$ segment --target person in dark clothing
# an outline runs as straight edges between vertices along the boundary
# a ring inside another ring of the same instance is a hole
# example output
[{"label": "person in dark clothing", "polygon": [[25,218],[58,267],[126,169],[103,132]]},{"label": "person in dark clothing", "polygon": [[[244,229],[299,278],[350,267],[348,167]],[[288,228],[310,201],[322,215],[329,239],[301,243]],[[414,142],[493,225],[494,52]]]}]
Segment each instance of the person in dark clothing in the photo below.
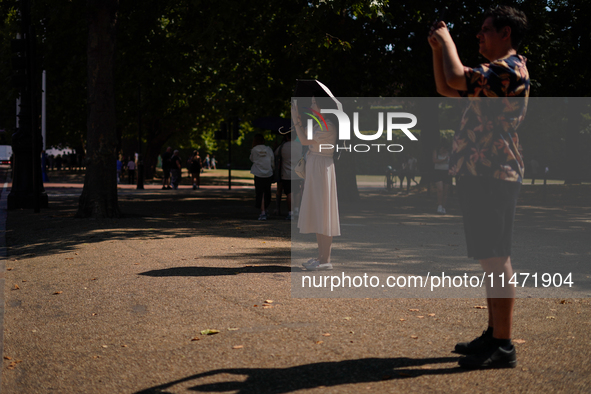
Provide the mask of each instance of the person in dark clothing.
[{"label": "person in dark clothing", "polygon": [[182,163],[178,150],[174,150],[173,154],[170,160],[171,166],[170,172],[171,174],[171,181],[172,189],[177,190],[180,183],[182,167],[181,163]]},{"label": "person in dark clothing", "polygon": [[171,174],[171,159],[173,152],[171,147],[169,146],[166,150],[161,156],[162,160],[163,179],[162,190],[168,189],[172,189],[170,185],[171,179],[170,180]]},{"label": "person in dark clothing", "polygon": [[428,40],[433,52],[434,73],[437,90],[442,96],[477,98],[469,101],[460,126],[455,133],[452,153],[449,162],[449,174],[456,177],[469,257],[479,260],[484,271],[495,279],[487,280],[488,327],[481,336],[470,342],[457,343],[454,352],[467,355],[458,362],[464,369],[517,367],[516,352],[511,340],[515,287],[508,283],[501,283],[502,278],[511,278],[513,274],[511,259],[512,230],[517,199],[522,181],[524,168],[517,130],[525,115],[530,88],[530,80],[525,57],[516,54],[527,28],[527,19],[524,13],[508,6],[498,6],[485,12],[484,21],[478,34],[479,51],[489,62],[473,68],[462,65],[454,42],[444,21],[437,21],[431,29]]},{"label": "person in dark clothing", "polygon": [[200,188],[200,174],[202,166],[201,159],[199,155],[198,151],[194,150],[192,154],[188,161],[188,165],[189,171],[191,175],[193,184],[193,190]]}]

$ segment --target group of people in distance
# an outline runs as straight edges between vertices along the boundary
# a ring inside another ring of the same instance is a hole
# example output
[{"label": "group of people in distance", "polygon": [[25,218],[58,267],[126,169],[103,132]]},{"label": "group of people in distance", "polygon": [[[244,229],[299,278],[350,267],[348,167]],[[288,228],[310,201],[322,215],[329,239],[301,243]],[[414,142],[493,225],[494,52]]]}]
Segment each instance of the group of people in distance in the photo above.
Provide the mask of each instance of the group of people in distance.
[{"label": "group of people in distance", "polygon": [[116,163],[117,177],[117,183],[120,184],[124,173],[127,172],[128,180],[128,184],[135,184],[135,178],[136,164],[134,156],[130,156],[127,160],[122,156],[119,156]]},{"label": "group of people in distance", "polygon": [[[512,368],[517,365],[516,352],[511,340],[515,287],[500,281],[512,277],[511,250],[513,225],[517,199],[524,174],[524,167],[517,129],[525,116],[530,88],[530,81],[525,58],[516,53],[529,24],[524,13],[508,6],[500,6],[486,10],[481,28],[477,35],[480,54],[489,61],[473,68],[463,67],[454,42],[444,21],[434,23],[427,38],[432,50],[434,76],[438,94],[449,97],[467,97],[466,108],[459,128],[455,134],[451,154],[444,145],[432,152],[438,193],[438,213],[445,213],[445,193],[452,175],[456,178],[469,258],[477,259],[486,273],[494,279],[486,282],[488,313],[488,326],[481,336],[471,341],[456,344],[454,352],[467,356],[459,359],[459,366],[469,369],[492,368]],[[321,143],[336,146],[337,128],[327,117],[326,130],[317,124],[313,129],[313,138],[308,140],[296,101],[292,104],[292,119],[299,141],[309,147],[305,169],[305,178],[298,227],[301,233],[316,233],[319,255],[302,264],[306,270],[329,270],[333,268],[330,257],[333,237],[340,235],[340,227],[333,156],[331,151],[318,148]],[[334,108],[334,101],[319,90],[306,105],[314,111]],[[257,190],[257,204],[263,217],[268,192],[260,198]],[[259,190],[266,190],[268,184],[258,179]],[[268,158],[273,154],[270,150],[259,148]]]},{"label": "group of people in distance", "polygon": [[[166,151],[161,155],[163,176],[162,187],[163,190],[177,190],[182,177],[182,161],[179,150],[173,150],[172,147],[167,147]],[[191,178],[193,191],[200,188],[200,175],[204,169],[216,169],[215,155],[210,160],[209,153],[204,160],[202,160],[197,150],[194,150],[187,161],[186,168],[187,168]]]}]

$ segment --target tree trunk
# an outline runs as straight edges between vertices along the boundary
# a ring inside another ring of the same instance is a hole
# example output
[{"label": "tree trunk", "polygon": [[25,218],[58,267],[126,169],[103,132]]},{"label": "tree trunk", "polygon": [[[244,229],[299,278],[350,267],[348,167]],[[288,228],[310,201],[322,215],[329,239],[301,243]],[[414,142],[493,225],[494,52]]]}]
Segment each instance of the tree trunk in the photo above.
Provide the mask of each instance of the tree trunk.
[{"label": "tree trunk", "polygon": [[87,50],[88,96],[87,141],[86,172],[83,190],[79,200],[79,208],[76,217],[91,217],[96,218],[119,217],[116,174],[116,164],[117,142],[114,85],[114,57],[116,38],[116,19],[118,4],[118,0],[87,0],[89,28]]}]

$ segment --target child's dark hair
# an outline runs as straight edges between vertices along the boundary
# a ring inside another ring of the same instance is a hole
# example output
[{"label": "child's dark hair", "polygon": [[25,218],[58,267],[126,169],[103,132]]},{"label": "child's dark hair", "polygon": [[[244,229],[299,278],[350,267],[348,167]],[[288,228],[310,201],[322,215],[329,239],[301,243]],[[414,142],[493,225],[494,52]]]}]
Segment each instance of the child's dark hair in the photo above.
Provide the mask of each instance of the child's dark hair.
[{"label": "child's dark hair", "polygon": [[525,13],[512,7],[500,5],[488,9],[484,14],[484,19],[491,17],[493,18],[493,25],[497,31],[504,27],[509,26],[511,29],[511,42],[513,49],[518,50],[525,35],[529,27],[528,21]]}]

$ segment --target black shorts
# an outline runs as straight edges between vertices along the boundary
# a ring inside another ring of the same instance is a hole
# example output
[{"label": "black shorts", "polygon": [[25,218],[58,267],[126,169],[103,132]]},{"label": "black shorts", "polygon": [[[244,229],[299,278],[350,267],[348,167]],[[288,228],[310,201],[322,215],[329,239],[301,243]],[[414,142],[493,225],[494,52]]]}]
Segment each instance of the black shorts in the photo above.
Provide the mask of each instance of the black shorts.
[{"label": "black shorts", "polygon": [[472,176],[462,176],[457,179],[457,187],[459,200],[463,216],[463,220],[468,252],[468,257],[480,260],[495,257],[511,256],[512,234],[516,205],[521,183],[505,181],[491,178]]},{"label": "black shorts", "polygon": [[163,172],[163,177],[164,179],[168,179],[170,177],[171,173],[171,168],[169,167],[164,167],[162,168]]}]

